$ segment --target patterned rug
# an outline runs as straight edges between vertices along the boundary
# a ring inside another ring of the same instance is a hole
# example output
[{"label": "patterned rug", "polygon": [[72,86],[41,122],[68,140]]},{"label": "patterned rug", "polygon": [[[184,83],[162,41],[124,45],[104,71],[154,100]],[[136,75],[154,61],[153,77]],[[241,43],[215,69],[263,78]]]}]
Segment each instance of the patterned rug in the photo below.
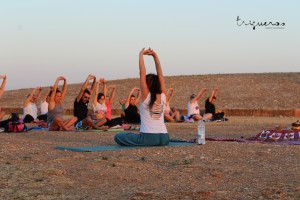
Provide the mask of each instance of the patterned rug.
[{"label": "patterned rug", "polygon": [[[255,143],[279,144],[296,145],[300,145],[300,131],[292,130],[280,130],[282,131],[274,130],[263,130],[263,131],[257,134],[256,136],[245,139],[243,138],[239,139],[235,138],[221,138],[223,137],[217,138],[204,138],[208,141],[221,141],[234,142]],[[171,139],[171,141],[178,142],[186,142],[195,143],[198,141],[195,139],[186,140],[178,139]]]}]

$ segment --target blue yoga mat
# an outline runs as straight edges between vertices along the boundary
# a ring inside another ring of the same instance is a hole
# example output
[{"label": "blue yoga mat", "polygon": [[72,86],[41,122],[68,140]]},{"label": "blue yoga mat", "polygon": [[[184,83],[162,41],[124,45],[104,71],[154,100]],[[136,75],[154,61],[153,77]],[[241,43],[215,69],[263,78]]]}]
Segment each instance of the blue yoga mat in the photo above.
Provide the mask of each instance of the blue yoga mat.
[{"label": "blue yoga mat", "polygon": [[[161,146],[123,146],[115,145],[111,145],[109,146],[91,146],[75,147],[59,146],[55,147],[55,149],[62,150],[68,150],[78,152],[94,152],[107,151],[116,150],[133,149],[137,148],[156,147],[163,147]],[[168,146],[188,146],[195,145],[195,143],[181,142],[170,142]],[[167,146],[162,146],[165,147]]]}]

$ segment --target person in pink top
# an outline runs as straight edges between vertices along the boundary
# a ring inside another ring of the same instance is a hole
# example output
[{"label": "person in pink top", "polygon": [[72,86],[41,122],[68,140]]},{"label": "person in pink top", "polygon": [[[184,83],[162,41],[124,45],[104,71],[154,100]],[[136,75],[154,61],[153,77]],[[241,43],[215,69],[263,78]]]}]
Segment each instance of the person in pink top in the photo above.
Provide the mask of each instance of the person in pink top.
[{"label": "person in pink top", "polygon": [[115,85],[110,85],[112,86],[108,86],[107,90],[107,94],[105,99],[106,103],[107,110],[106,115],[106,123],[103,125],[109,128],[117,126],[122,126],[124,122],[124,119],[120,117],[114,118],[113,119],[111,114],[112,112],[112,104],[115,97],[116,88]]}]

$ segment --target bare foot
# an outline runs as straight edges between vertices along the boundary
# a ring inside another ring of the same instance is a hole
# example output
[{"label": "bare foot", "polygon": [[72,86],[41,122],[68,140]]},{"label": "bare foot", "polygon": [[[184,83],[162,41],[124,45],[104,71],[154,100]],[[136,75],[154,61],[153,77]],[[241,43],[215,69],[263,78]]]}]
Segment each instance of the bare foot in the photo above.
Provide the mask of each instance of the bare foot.
[{"label": "bare foot", "polygon": [[77,129],[73,126],[69,127],[66,129],[70,131]]},{"label": "bare foot", "polygon": [[98,129],[102,130],[106,130],[109,129],[109,126],[102,126]]}]

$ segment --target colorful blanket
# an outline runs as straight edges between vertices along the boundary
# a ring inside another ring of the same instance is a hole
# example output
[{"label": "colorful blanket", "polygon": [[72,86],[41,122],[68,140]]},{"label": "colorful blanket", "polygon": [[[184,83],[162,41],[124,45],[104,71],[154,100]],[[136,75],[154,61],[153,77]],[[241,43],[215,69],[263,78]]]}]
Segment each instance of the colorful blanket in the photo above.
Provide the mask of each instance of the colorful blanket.
[{"label": "colorful blanket", "polygon": [[300,131],[288,130],[276,131],[278,130],[263,130],[263,131],[255,136],[256,137],[249,138],[249,140],[259,141],[272,142],[276,142],[293,141],[299,141]]},{"label": "colorful blanket", "polygon": [[[300,145],[300,131],[292,130],[284,130],[280,131],[274,130],[264,130],[261,132],[253,137],[245,139],[241,138],[242,139],[232,138],[206,138],[207,141],[222,141],[235,142],[256,143],[280,144],[296,145]],[[186,142],[195,143],[198,141],[195,139],[185,140],[177,139],[172,139],[171,141],[181,142],[179,141]]]}]

